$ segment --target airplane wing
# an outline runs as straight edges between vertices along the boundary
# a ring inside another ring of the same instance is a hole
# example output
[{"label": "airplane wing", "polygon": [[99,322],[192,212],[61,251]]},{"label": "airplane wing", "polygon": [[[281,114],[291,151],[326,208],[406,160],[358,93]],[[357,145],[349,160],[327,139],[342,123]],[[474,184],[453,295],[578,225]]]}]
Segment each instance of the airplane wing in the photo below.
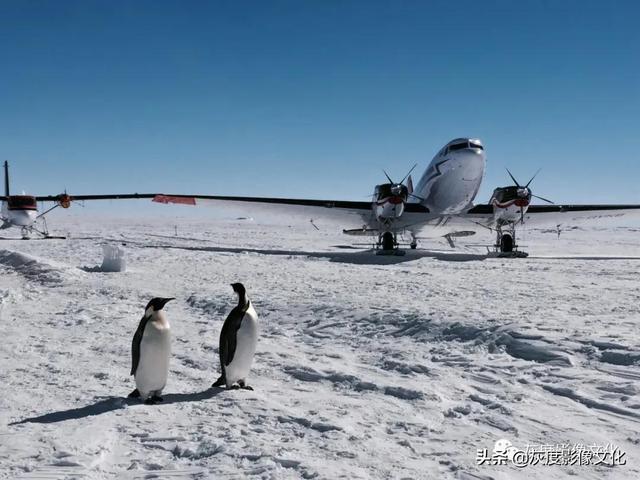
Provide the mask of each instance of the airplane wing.
[{"label": "airplane wing", "polygon": [[[532,227],[539,227],[563,225],[570,226],[597,222],[604,219],[629,218],[640,218],[640,204],[601,204],[599,205],[530,205],[524,216],[524,225]],[[491,228],[493,221],[486,221],[493,216],[493,207],[489,205],[477,205],[462,216],[472,220],[475,218],[481,223]]]},{"label": "airplane wing", "polygon": [[99,200],[124,199],[136,199],[153,198],[158,194],[152,193],[146,194],[140,194],[136,193],[130,194],[116,194],[94,195],[69,195],[71,194],[63,194],[44,196],[36,196],[36,201],[44,201],[59,202],[64,199],[67,198],[72,201]]},{"label": "airplane wing", "polygon": [[57,195],[43,196],[36,196],[35,198],[37,202],[53,202],[56,204],[37,216],[42,217],[58,207],[69,208],[74,201],[99,200],[112,200],[117,199],[121,200],[128,199],[133,199],[154,198],[155,194],[140,194],[136,193],[132,194],[114,194],[92,195],[70,195],[65,192]]},{"label": "airplane wing", "polygon": [[[154,202],[169,204],[200,205],[219,205],[226,208],[230,207],[244,211],[260,212],[289,215],[308,221],[329,221],[340,225],[346,233],[354,235],[366,235],[377,234],[377,230],[367,229],[373,216],[371,202],[253,197],[201,195],[177,195],[159,194],[153,197]],[[476,232],[494,229],[496,225],[492,205],[488,204],[477,205],[465,213],[450,215],[443,215],[432,213],[423,205],[416,203],[408,203],[401,218],[393,224],[397,230],[406,229],[421,237],[437,237],[445,235],[471,235]],[[531,205],[524,217],[526,226],[541,227],[562,225],[566,226],[596,222],[608,218],[631,217],[640,218],[640,205]]]},{"label": "airplane wing", "polygon": [[372,202],[354,201],[301,199],[254,197],[224,196],[206,195],[179,195],[159,194],[153,197],[153,201],[159,203],[170,204],[219,206],[246,212],[249,208],[252,213],[277,214],[294,217],[306,221],[312,221],[315,225],[317,221],[331,222],[339,225],[344,228],[360,228],[370,220],[372,215]]},{"label": "airplane wing", "polygon": [[[640,204],[621,205],[605,204],[603,205],[531,205],[524,217],[524,226],[533,228],[565,226],[576,226],[588,224],[593,224],[606,219],[640,219]],[[493,212],[493,206],[489,204],[481,204],[472,208],[465,213],[454,215],[448,215],[418,214],[414,219],[414,224],[410,223],[410,216],[405,220],[409,223],[406,228],[412,231],[416,236],[425,238],[459,234],[492,230],[497,226]]]}]

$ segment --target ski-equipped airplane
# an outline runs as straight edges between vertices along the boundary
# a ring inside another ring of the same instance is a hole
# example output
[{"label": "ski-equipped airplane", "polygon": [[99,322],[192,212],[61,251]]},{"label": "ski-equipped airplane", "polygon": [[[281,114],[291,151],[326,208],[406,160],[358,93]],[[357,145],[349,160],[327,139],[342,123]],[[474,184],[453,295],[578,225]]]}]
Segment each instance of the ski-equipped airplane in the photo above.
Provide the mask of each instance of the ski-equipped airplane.
[{"label": "ski-equipped airplane", "polygon": [[533,225],[563,225],[631,214],[640,215],[640,205],[529,205],[533,196],[528,183],[522,186],[512,177],[516,185],[496,189],[489,204],[472,205],[485,173],[486,159],[483,144],[478,138],[457,138],[447,143],[433,158],[414,188],[410,174],[400,182],[393,182],[387,174],[388,183],[376,185],[371,202],[205,195],[159,194],[154,198],[155,202],[194,205],[210,203],[255,209],[265,208],[269,210],[301,215],[317,226],[323,220],[340,221],[345,234],[377,236],[376,248],[382,253],[399,253],[398,235],[408,235],[410,248],[416,248],[418,239],[440,236],[444,237],[453,245],[454,238],[472,235],[481,230],[488,229],[497,233],[496,252],[505,255],[517,255],[515,227],[522,224]]},{"label": "ski-equipped airplane", "polygon": [[[58,207],[69,208],[74,201],[119,199],[153,198],[156,194],[126,194],[104,195],[70,195],[65,192],[58,195],[49,196],[15,195],[10,195],[10,188],[8,162],[4,161],[4,181],[5,193],[4,197],[0,197],[0,229],[7,229],[13,227],[21,228],[22,239],[28,239],[32,233],[37,233],[43,238],[64,238],[49,236],[45,215]],[[53,206],[39,214],[37,202],[54,202]]]},{"label": "ski-equipped airplane", "polygon": [[428,219],[434,219],[463,212],[471,207],[482,180],[486,161],[482,143],[475,139],[457,139],[450,142],[438,152],[414,188],[410,172],[399,182],[395,182],[386,174],[388,182],[375,186],[372,200],[368,202],[362,201],[351,201],[219,196],[199,195],[158,195],[153,201],[163,203],[174,203],[194,205],[211,201],[245,205],[254,208],[267,205],[272,209],[305,216],[316,225],[319,220],[337,220],[349,228],[344,228],[344,234],[377,236],[377,248],[384,252],[394,252],[398,246],[398,234],[408,231],[411,235],[411,248],[417,247],[416,228]]}]

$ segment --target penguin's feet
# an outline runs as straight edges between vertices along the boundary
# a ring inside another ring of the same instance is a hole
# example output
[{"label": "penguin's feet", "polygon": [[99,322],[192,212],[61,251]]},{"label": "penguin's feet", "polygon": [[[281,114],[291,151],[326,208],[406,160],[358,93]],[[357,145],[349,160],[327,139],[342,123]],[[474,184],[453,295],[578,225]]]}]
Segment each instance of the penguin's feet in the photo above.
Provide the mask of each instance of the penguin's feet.
[{"label": "penguin's feet", "polygon": [[252,386],[246,385],[246,384],[244,380],[239,380],[238,383],[239,388],[252,391],[254,390]]},{"label": "penguin's feet", "polygon": [[254,390],[253,387],[246,385],[242,385],[234,384],[227,388],[230,390],[237,390],[241,389],[253,391]]},{"label": "penguin's feet", "polygon": [[221,375],[212,385],[212,387],[220,387],[225,385],[226,384],[226,380],[224,375]]},{"label": "penguin's feet", "polygon": [[159,395],[153,395],[151,398],[152,401],[157,402],[163,402],[163,397],[162,397]]},{"label": "penguin's feet", "polygon": [[144,404],[149,405],[155,405],[156,403],[156,401],[152,398],[154,397],[149,397],[151,398],[147,398],[144,402]]},{"label": "penguin's feet", "polygon": [[137,388],[131,392],[128,396],[128,398],[138,398],[140,397],[140,393],[138,389]]}]

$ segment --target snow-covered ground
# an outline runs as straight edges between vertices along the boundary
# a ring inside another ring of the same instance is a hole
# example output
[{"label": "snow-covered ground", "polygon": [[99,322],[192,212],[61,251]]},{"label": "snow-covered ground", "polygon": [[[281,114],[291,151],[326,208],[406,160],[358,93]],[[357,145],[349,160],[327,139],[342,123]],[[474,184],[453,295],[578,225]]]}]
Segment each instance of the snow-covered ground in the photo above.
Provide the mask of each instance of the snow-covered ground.
[{"label": "snow-covered ground", "polygon": [[[603,226],[562,232],[528,232],[523,240],[532,256],[527,259],[486,259],[482,248],[461,245],[456,254],[443,241],[427,244],[403,257],[382,257],[348,247],[352,239],[333,231],[317,231],[309,226],[278,226],[243,220],[205,220],[206,211],[198,218],[94,218],[66,212],[56,216],[51,229],[72,235],[68,240],[0,242],[0,478],[253,478],[384,479],[640,478],[640,229]],[[148,300],[155,296],[178,297],[165,308],[173,330],[173,354],[164,404],[149,406],[125,398],[134,386],[129,373],[131,339]],[[217,344],[221,324],[236,300],[229,284],[243,281],[260,317],[261,333],[250,383],[256,391],[229,391],[208,388],[218,375]],[[478,466],[476,452],[503,438],[518,446],[546,444],[614,444],[626,453],[624,466]],[[102,243],[126,243],[127,272],[101,273]]]}]

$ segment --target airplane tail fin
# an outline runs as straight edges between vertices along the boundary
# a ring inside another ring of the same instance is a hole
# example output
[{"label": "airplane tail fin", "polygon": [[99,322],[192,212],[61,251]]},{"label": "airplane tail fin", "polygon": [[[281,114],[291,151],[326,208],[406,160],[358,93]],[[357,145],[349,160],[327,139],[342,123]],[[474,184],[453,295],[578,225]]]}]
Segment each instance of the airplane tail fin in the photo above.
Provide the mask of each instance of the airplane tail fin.
[{"label": "airplane tail fin", "polygon": [[409,175],[407,181],[407,187],[409,195],[411,195],[412,194],[414,189],[411,175]]},{"label": "airplane tail fin", "polygon": [[6,160],[4,163],[4,170],[5,190],[5,195],[7,198],[10,194],[9,183],[8,162]]}]

